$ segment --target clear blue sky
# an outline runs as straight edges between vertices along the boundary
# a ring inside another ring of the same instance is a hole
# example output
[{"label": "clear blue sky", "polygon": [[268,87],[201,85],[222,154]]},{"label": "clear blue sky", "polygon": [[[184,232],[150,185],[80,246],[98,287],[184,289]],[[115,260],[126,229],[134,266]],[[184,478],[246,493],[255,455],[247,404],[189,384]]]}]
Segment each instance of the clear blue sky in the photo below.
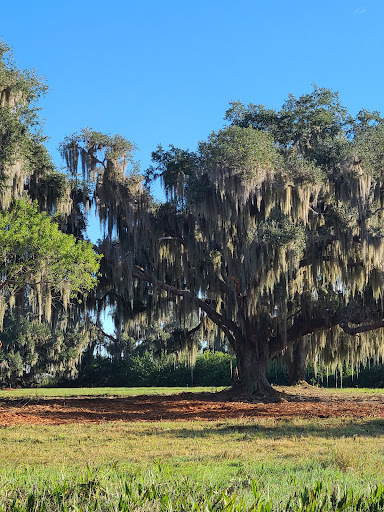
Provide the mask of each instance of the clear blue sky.
[{"label": "clear blue sky", "polygon": [[47,134],[51,137],[49,148],[55,161],[60,162],[56,147],[64,136],[87,126],[109,133],[120,133],[136,143],[139,148],[137,156],[144,168],[150,164],[150,154],[159,143],[192,149],[213,130],[222,127],[224,114],[230,100],[259,103],[279,108],[290,92],[297,95],[310,91],[312,83],[339,91],[343,103],[355,114],[361,107],[384,111],[383,79],[384,75],[384,0],[290,0],[206,0],[182,1],[82,0],[61,2],[52,0],[19,0],[13,3],[2,2],[0,13],[0,37],[13,48],[16,61],[21,68],[36,68],[46,79],[51,89],[43,103]]}]

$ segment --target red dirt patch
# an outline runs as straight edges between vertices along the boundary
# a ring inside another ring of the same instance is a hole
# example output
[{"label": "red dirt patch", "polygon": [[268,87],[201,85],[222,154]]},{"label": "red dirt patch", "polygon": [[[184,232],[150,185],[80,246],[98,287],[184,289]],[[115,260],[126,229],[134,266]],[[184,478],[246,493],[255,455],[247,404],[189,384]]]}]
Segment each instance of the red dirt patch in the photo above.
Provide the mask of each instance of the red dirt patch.
[{"label": "red dirt patch", "polygon": [[315,388],[301,387],[297,388],[281,388],[282,394],[279,399],[258,401],[252,403],[245,401],[236,401],[225,393],[186,393],[169,396],[148,396],[97,398],[92,397],[28,399],[23,400],[11,399],[0,400],[0,426],[23,424],[42,424],[95,423],[118,421],[130,422],[135,421],[159,421],[220,420],[232,418],[316,417],[321,418],[346,416],[351,417],[373,417],[384,418],[384,394],[367,395],[363,394],[346,395],[334,394]]}]

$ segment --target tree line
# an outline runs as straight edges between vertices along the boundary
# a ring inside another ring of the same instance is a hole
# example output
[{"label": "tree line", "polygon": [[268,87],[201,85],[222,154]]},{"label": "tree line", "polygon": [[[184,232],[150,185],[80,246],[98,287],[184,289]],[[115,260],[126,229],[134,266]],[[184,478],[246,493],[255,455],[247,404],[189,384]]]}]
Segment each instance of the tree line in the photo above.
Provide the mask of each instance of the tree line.
[{"label": "tree line", "polygon": [[[383,346],[383,315],[384,123],[380,114],[362,109],[355,117],[342,105],[337,92],[315,86],[312,91],[297,98],[291,95],[279,110],[256,104],[231,103],[225,115],[225,127],[199,143],[195,152],[171,146],[157,148],[152,155],[152,166],[142,173],[134,158],[135,145],[120,135],[107,135],[88,128],[64,138],[60,148],[68,172],[57,172],[45,148],[37,101],[47,88],[35,73],[18,70],[7,46],[2,43],[0,70],[0,198],[2,247],[0,301],[1,339],[0,370],[3,381],[17,375],[25,384],[44,374],[75,375],[85,349],[92,350],[100,341],[111,344],[122,358],[129,339],[139,346],[152,336],[161,356],[188,356],[192,368],[199,343],[223,345],[237,358],[237,388],[252,395],[272,392],[266,371],[271,360],[284,357],[291,383],[303,379],[306,363],[326,365],[333,369],[347,365],[357,369],[369,361],[381,361]],[[105,237],[95,246],[86,241],[87,212],[93,207],[105,229]],[[103,334],[101,317],[107,307],[114,315],[115,335]],[[154,179],[162,182],[166,199],[160,202],[149,193]]]}]

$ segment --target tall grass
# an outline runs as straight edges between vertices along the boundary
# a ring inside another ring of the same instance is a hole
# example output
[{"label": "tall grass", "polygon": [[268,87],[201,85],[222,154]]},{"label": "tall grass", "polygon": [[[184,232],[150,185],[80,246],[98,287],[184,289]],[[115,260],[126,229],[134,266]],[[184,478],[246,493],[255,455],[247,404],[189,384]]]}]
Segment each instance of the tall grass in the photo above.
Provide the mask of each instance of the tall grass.
[{"label": "tall grass", "polygon": [[359,510],[380,510],[384,477],[384,421],[374,418],[359,420],[341,418],[276,420],[263,418],[255,420],[232,420],[221,422],[192,422],[114,423],[94,425],[18,426],[0,428],[0,510],[68,510],[197,511],[288,510],[336,510],[343,502],[347,510],[356,510],[366,502],[372,507]]},{"label": "tall grass", "polygon": [[267,497],[260,489],[260,482],[254,479],[247,482],[247,489],[239,487],[226,488],[220,484],[213,485],[197,483],[188,477],[177,478],[168,467],[156,464],[152,470],[125,477],[118,482],[108,479],[108,475],[100,476],[88,467],[75,478],[69,478],[59,474],[42,478],[35,474],[24,470],[8,475],[8,479],[1,475],[0,510],[17,512],[78,511],[122,511],[131,512],[153,511],[182,512],[191,511],[262,512],[283,511],[287,512],[344,511],[379,511],[384,509],[384,488],[381,484],[358,493],[352,489],[343,489],[326,481],[318,480],[312,486],[298,485],[296,480],[291,480],[289,496],[280,502]]}]

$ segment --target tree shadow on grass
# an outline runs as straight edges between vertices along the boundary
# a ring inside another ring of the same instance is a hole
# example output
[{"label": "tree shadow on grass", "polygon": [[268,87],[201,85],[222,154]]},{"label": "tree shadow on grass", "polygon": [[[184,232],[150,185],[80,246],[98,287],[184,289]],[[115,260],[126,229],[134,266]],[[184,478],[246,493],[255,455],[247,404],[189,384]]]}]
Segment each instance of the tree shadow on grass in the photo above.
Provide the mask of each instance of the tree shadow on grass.
[{"label": "tree shadow on grass", "polygon": [[230,435],[238,435],[238,440],[250,441],[260,439],[270,439],[274,440],[283,439],[296,439],[312,437],[321,437],[326,439],[339,438],[351,438],[355,440],[368,437],[379,437],[383,436],[384,428],[384,419],[371,419],[362,420],[346,419],[342,425],[331,425],[327,422],[322,422],[314,421],[309,424],[297,425],[293,424],[291,420],[281,419],[277,419],[272,426],[258,423],[213,425],[203,428],[195,429],[183,428],[170,433],[173,437],[184,438],[207,438],[219,435],[227,436]]}]

